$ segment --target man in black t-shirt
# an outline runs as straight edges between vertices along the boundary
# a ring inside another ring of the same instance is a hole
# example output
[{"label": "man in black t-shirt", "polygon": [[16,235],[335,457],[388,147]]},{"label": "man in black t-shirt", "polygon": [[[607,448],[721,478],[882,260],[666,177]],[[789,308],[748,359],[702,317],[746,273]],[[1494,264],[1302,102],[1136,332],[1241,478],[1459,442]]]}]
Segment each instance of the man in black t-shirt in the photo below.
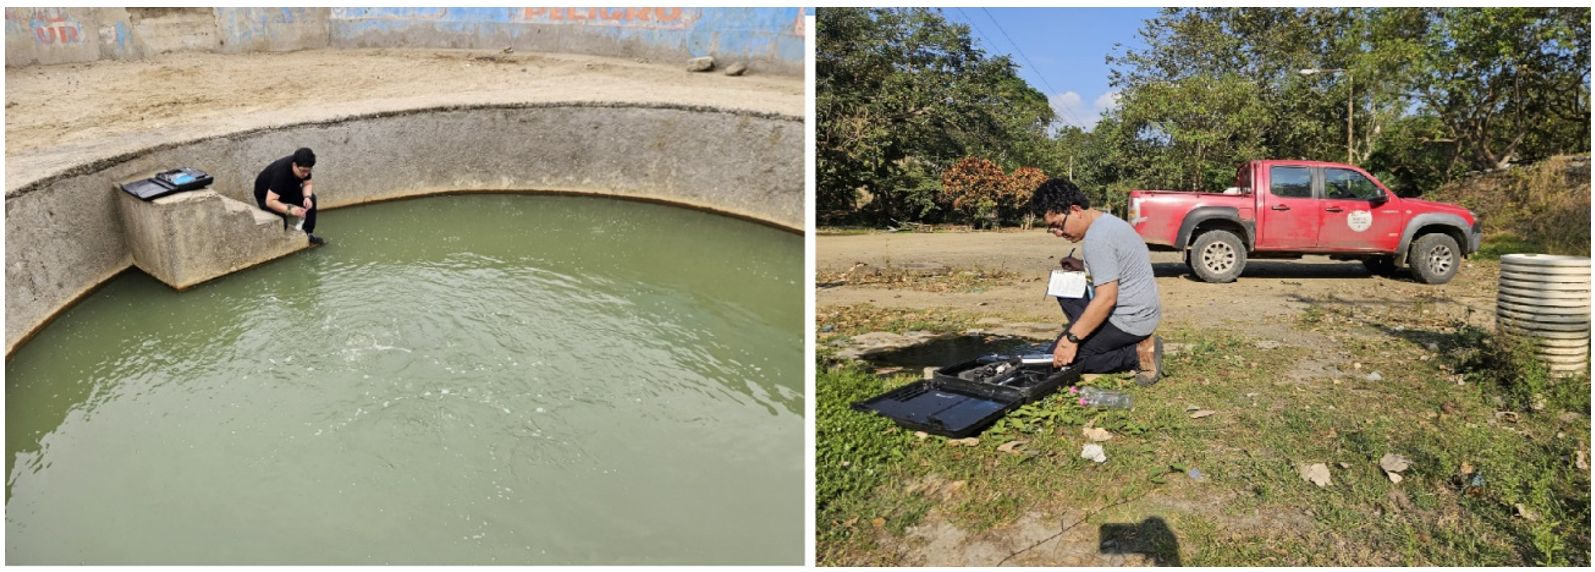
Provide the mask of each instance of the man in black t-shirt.
[{"label": "man in black t-shirt", "polygon": [[272,162],[256,178],[254,192],[258,207],[283,217],[286,228],[289,216],[303,217],[303,227],[313,245],[325,244],[325,240],[313,234],[316,222],[316,199],[313,190],[311,170],[317,160],[310,148],[300,148],[291,155]]}]

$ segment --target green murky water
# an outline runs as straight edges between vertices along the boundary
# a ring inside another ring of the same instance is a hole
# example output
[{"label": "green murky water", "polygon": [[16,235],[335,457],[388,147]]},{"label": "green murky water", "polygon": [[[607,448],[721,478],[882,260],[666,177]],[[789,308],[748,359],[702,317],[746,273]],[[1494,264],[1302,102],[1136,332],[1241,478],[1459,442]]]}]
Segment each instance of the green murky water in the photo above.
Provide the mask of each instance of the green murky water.
[{"label": "green murky water", "polygon": [[411,200],[327,212],[320,228],[334,243],[177,294],[139,272],[124,274],[53,323],[6,364],[6,559],[8,563],[801,563],[803,550],[803,247],[801,237],[740,221],[673,207],[591,198],[471,194]]}]

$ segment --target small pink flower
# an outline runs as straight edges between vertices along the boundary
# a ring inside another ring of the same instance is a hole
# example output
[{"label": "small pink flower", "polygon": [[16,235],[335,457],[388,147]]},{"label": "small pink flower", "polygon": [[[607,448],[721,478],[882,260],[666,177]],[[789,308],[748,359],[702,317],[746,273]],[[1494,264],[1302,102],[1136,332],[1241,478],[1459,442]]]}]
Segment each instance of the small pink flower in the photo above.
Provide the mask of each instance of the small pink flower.
[{"label": "small pink flower", "polygon": [[1078,403],[1082,406],[1086,406],[1087,404],[1087,400],[1083,397],[1078,399]]},{"label": "small pink flower", "polygon": [[1070,386],[1068,389],[1068,393],[1072,395],[1078,394],[1080,392],[1079,391],[1078,387],[1074,386]]}]

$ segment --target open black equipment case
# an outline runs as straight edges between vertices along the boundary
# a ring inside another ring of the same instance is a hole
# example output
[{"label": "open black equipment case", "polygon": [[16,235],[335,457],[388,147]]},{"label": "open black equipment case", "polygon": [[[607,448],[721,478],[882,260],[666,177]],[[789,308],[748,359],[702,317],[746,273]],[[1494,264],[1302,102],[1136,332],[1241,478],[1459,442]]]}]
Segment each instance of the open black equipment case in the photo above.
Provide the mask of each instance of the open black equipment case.
[{"label": "open black equipment case", "polygon": [[1065,385],[1074,385],[1081,375],[1070,367],[1054,371],[1049,364],[1023,364],[1019,358],[1011,356],[988,356],[935,370],[932,379],[915,382],[852,405],[855,410],[875,413],[890,418],[901,427],[954,438],[963,438],[976,434],[1013,409],[1049,395]]}]

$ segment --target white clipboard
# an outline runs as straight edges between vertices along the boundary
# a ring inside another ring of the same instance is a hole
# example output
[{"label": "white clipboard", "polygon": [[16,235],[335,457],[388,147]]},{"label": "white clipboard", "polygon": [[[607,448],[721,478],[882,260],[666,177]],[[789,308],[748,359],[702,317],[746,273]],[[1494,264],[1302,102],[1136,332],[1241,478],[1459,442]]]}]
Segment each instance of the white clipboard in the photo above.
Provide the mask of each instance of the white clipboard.
[{"label": "white clipboard", "polygon": [[1060,269],[1056,269],[1051,271],[1048,283],[1047,295],[1051,297],[1072,298],[1080,298],[1085,297],[1087,290],[1087,280],[1086,273],[1082,271],[1068,271]]}]

